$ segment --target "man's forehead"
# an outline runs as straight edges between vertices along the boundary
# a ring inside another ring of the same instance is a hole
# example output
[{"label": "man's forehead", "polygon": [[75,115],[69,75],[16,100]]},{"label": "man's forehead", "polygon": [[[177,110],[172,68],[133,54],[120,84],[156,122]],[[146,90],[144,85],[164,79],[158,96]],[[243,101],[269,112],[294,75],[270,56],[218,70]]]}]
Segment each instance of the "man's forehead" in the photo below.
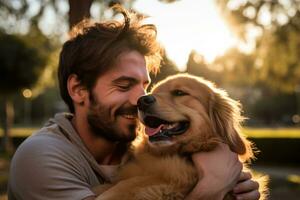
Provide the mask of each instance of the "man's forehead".
[{"label": "man's forehead", "polygon": [[143,55],[136,51],[131,51],[129,52],[125,52],[118,56],[118,57],[115,63],[112,67],[110,71],[118,76],[125,76],[135,78],[141,78],[145,79],[145,78],[149,79],[149,73],[147,68],[145,59]]}]

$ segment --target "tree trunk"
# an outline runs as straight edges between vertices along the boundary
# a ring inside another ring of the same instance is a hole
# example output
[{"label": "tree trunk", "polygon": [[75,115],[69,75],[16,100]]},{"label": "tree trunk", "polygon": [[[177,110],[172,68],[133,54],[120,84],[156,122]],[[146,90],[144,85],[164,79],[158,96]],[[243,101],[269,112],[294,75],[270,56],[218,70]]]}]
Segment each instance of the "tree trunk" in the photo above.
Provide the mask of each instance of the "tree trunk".
[{"label": "tree trunk", "polygon": [[12,154],[14,150],[14,149],[11,138],[11,129],[14,119],[14,109],[12,100],[8,97],[6,97],[4,103],[5,108],[4,109],[4,116],[5,114],[3,128],[2,147],[1,145],[2,151],[3,151],[9,154]]},{"label": "tree trunk", "polygon": [[93,0],[69,0],[69,27],[70,29],[84,18],[90,18],[90,9],[93,2]]}]

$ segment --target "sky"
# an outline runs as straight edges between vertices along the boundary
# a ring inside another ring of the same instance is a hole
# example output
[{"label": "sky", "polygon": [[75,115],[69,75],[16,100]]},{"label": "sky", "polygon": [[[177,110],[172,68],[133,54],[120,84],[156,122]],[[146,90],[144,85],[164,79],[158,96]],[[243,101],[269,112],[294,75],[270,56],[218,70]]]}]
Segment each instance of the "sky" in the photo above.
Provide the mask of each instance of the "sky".
[{"label": "sky", "polygon": [[180,0],[170,4],[162,3],[156,0],[137,0],[133,6],[135,9],[150,16],[149,21],[155,24],[158,30],[158,40],[165,46],[167,54],[171,60],[173,60],[180,70],[184,70],[189,54],[193,49],[204,56],[208,62],[212,62],[216,56],[221,55],[228,49],[233,46],[237,45],[238,41],[237,40],[229,29],[225,22],[221,17],[216,4],[215,4],[214,0]]}]

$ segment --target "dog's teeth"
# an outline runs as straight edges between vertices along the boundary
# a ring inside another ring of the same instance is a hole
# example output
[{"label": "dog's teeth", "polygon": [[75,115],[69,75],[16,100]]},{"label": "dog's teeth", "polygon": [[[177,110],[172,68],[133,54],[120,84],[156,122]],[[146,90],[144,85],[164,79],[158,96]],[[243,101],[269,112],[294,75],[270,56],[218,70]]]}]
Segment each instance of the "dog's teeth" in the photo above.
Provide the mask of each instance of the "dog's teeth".
[{"label": "dog's teeth", "polygon": [[174,123],[172,124],[163,125],[165,126],[162,128],[167,129],[171,129],[177,126],[179,124],[177,123]]},{"label": "dog's teeth", "polygon": [[124,118],[130,119],[134,119],[136,117],[133,115],[126,114],[122,116],[126,117]]},{"label": "dog's teeth", "polygon": [[170,124],[166,126],[166,129],[171,129],[173,126],[173,124]]}]

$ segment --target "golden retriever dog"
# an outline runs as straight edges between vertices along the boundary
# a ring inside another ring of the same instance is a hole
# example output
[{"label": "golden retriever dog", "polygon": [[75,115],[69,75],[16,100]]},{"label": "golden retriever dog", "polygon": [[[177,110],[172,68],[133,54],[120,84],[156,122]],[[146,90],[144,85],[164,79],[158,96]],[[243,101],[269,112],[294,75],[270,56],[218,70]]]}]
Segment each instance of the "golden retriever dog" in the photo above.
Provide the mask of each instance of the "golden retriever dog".
[{"label": "golden retriever dog", "polygon": [[[131,150],[131,157],[121,168],[117,183],[96,199],[100,200],[182,200],[193,189],[199,178],[199,176],[190,158],[191,154],[203,151],[212,151],[220,142],[228,144],[231,150],[239,154],[242,160],[246,161],[253,157],[253,153],[251,144],[241,133],[240,128],[240,124],[243,119],[240,112],[240,104],[236,101],[230,98],[225,91],[217,88],[210,82],[198,77],[186,74],[180,74],[169,77],[156,85],[152,90],[150,95],[143,96],[138,100],[139,118],[145,127],[144,134],[139,135],[136,140],[132,143]],[[264,182],[260,182],[261,194],[261,199],[265,199],[264,192],[266,189]],[[235,199],[229,192],[223,199]]]}]

